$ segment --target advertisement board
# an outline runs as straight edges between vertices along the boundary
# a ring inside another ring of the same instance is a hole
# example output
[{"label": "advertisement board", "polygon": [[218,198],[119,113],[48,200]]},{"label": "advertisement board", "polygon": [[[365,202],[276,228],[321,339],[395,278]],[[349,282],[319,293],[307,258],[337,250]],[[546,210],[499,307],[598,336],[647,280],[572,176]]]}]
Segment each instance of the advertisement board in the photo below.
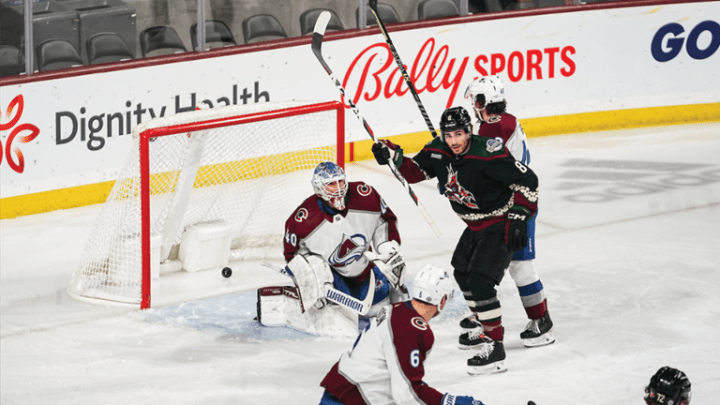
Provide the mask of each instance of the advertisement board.
[{"label": "advertisement board", "polygon": [[[390,32],[392,39],[431,119],[436,123],[445,107],[470,104],[462,97],[469,82],[481,76],[498,75],[505,81],[509,110],[524,123],[540,119],[562,125],[583,114],[628,112],[635,116],[654,107],[703,111],[702,120],[720,119],[720,20],[720,2],[696,2],[676,4],[590,10],[463,22]],[[24,202],[16,197],[114,181],[127,156],[132,129],[144,121],[195,109],[202,101],[214,106],[275,101],[309,100],[325,101],[341,99],[339,93],[306,44],[253,52],[54,79],[4,85],[0,80],[1,133],[0,190],[4,218],[24,213],[13,207]],[[382,36],[358,31],[358,36],[327,39],[323,45],[323,55],[379,138],[428,130]],[[348,111],[346,137],[349,142],[367,140],[367,133]],[[584,129],[570,124],[556,131],[572,132]]]}]

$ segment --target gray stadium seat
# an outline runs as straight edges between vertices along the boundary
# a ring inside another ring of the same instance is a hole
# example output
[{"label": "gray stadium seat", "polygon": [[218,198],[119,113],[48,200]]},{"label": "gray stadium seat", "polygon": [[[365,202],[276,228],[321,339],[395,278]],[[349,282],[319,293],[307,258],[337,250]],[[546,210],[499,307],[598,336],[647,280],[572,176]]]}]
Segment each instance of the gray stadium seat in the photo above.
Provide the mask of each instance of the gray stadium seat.
[{"label": "gray stadium seat", "polygon": [[79,53],[72,43],[64,39],[58,38],[50,38],[39,43],[36,48],[36,56],[39,71],[46,71],[65,68],[75,66],[83,66],[83,61]]},{"label": "gray stadium seat", "polygon": [[161,51],[164,53],[180,53],[187,52],[187,49],[174,28],[167,26],[155,26],[146,29],[141,32],[139,36],[140,46],[143,57],[147,57],[151,53],[155,51]]},{"label": "gray stadium seat", "polygon": [[[205,20],[205,44],[221,44],[221,46],[226,46],[237,45],[234,35],[226,23],[220,20]],[[193,50],[197,50],[198,46],[197,41],[197,23],[191,24],[190,33]]]},{"label": "gray stadium seat", "polygon": [[259,38],[274,37],[287,38],[287,34],[276,17],[270,14],[257,14],[243,20],[242,27],[245,43],[250,43],[250,41]]},{"label": "gray stadium seat", "polygon": [[460,16],[460,11],[456,4],[451,0],[423,0],[418,5],[418,19],[420,20],[456,16]]},{"label": "gray stadium seat", "polygon": [[[377,2],[377,11],[384,25],[402,22],[395,8],[391,4]],[[369,7],[367,7],[366,22],[366,26],[378,25],[375,16],[372,11]],[[356,16],[357,26],[360,27],[359,6],[356,10]]]},{"label": "gray stadium seat", "polygon": [[90,65],[103,63],[114,62],[124,60],[131,60],[135,57],[122,37],[118,34],[113,32],[101,32],[93,35],[86,40],[86,50],[88,57],[88,61]]}]

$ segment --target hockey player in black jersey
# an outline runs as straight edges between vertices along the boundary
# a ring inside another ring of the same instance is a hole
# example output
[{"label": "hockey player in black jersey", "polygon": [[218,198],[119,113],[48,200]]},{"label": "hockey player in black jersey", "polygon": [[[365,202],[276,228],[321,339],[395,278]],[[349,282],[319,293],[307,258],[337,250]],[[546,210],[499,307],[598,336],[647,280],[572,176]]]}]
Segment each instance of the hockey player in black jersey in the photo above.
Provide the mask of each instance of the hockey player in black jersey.
[{"label": "hockey player in black jersey", "polygon": [[455,279],[468,301],[474,301],[485,333],[479,337],[481,343],[473,346],[481,352],[468,360],[468,372],[474,375],[505,371],[504,331],[501,318],[501,309],[496,288],[500,283],[515,251],[526,247],[527,223],[537,210],[538,194],[538,179],[532,170],[514,159],[501,140],[482,138],[472,134],[472,123],[469,113],[462,107],[453,107],[444,111],[440,122],[441,136],[432,140],[413,158],[404,157],[401,146],[382,140],[373,146],[373,152],[378,164],[395,164],[410,184],[437,177],[440,192],[447,197],[454,211],[467,225],[457,244],[451,261]]}]

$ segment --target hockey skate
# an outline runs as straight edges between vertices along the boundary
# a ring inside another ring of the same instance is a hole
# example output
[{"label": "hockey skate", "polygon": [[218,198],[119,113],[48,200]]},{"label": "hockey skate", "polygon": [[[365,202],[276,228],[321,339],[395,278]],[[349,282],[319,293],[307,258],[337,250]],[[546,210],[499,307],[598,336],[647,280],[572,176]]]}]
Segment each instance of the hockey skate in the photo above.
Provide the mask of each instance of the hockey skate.
[{"label": "hockey skate", "polygon": [[482,325],[478,319],[476,314],[474,312],[473,314],[465,318],[460,321],[460,326],[463,330],[467,332],[475,329],[478,328],[482,329]]},{"label": "hockey skate", "polygon": [[480,375],[504,372],[508,370],[507,369],[505,362],[506,355],[504,349],[504,345],[502,341],[495,341],[486,337],[487,341],[479,346],[480,353],[467,360],[468,368],[468,373],[471,375]]},{"label": "hockey skate", "polygon": [[541,318],[535,320],[531,320],[527,325],[524,331],[519,335],[523,341],[524,346],[529,348],[543,346],[551,344],[555,342],[555,339],[552,333],[553,327],[553,323],[547,310]]},{"label": "hockey skate", "polygon": [[473,329],[469,329],[467,332],[463,332],[459,337],[459,343],[458,347],[463,350],[480,349],[482,345],[492,341],[493,340],[483,334],[483,330],[482,325]]}]

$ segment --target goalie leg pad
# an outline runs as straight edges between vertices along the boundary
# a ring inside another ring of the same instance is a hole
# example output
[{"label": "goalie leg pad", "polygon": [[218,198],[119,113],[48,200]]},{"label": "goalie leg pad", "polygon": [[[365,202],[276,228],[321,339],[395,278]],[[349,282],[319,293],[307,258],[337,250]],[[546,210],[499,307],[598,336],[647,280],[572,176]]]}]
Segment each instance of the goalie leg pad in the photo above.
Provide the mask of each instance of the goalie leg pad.
[{"label": "goalie leg pad", "polygon": [[319,256],[313,255],[306,256],[298,255],[287,264],[287,268],[289,269],[296,284],[300,291],[300,296],[305,309],[313,307],[317,300],[325,296],[325,285],[333,283],[333,274],[327,262]]},{"label": "goalie leg pad", "polygon": [[333,303],[329,303],[320,308],[314,307],[307,311],[305,315],[308,321],[313,327],[316,334],[324,336],[345,337],[356,337],[358,333],[358,313]]}]

